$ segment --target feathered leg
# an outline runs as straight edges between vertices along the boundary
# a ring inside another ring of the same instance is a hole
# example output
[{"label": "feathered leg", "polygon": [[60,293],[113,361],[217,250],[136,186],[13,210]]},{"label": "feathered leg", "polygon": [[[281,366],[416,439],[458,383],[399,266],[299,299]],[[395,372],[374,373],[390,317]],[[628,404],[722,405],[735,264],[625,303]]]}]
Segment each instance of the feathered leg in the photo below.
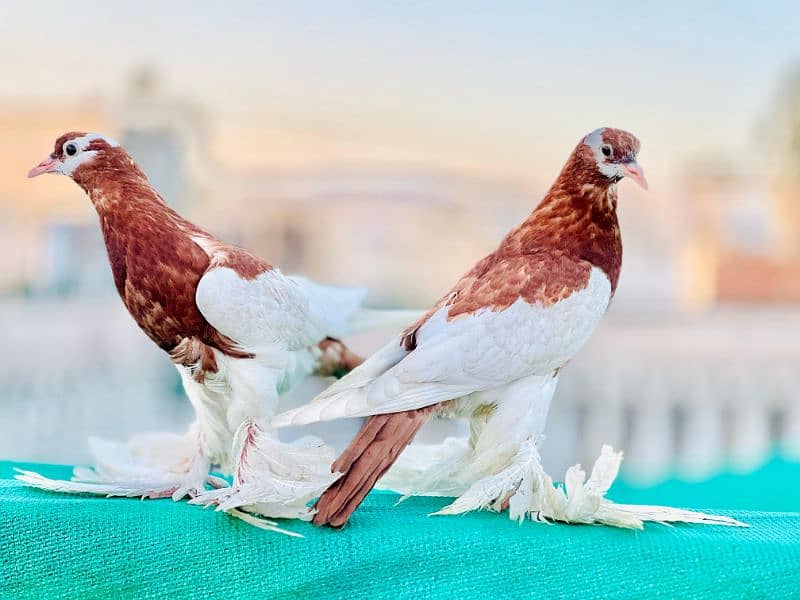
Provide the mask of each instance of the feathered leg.
[{"label": "feathered leg", "polygon": [[58,492],[146,498],[172,498],[176,501],[188,496],[193,498],[205,491],[207,482],[218,486],[218,480],[208,477],[212,457],[223,457],[219,449],[226,443],[225,432],[214,425],[216,421],[210,414],[220,402],[215,393],[195,380],[189,367],[177,366],[185,389],[198,418],[186,434],[156,433],[136,435],[125,444],[91,437],[88,444],[93,457],[93,466],[89,468],[76,467],[71,480],[53,480],[32,472],[21,473],[16,478],[31,486]]},{"label": "feathered leg", "polygon": [[194,504],[215,505],[218,510],[229,512],[238,509],[272,518],[294,518],[308,520],[312,517],[306,504],[337,479],[329,467],[334,457],[331,449],[313,438],[304,438],[291,443],[282,442],[270,431],[265,421],[247,418],[236,432],[234,443],[234,458],[236,462],[233,485],[207,492],[190,501]]},{"label": "feathered leg", "polygon": [[196,427],[194,426],[183,436],[172,434],[147,434],[136,436],[124,444],[93,438],[89,440],[90,449],[94,457],[94,466],[90,468],[75,467],[72,480],[52,480],[33,472],[21,471],[15,478],[33,487],[66,493],[149,498],[172,498],[177,501],[186,496],[194,497],[204,491],[207,482],[213,485],[217,482],[208,475],[209,464],[203,453]]},{"label": "feathered leg", "polygon": [[559,521],[569,523],[598,523],[627,528],[641,528],[644,521],[700,523],[739,526],[744,525],[733,519],[667,507],[626,505],[615,504],[604,497],[618,473],[622,455],[605,446],[588,479],[579,464],[567,470],[564,488],[556,486],[543,468],[537,445],[541,440],[549,404],[555,389],[557,376],[530,378],[510,385],[498,399],[497,407],[478,433],[465,476],[474,480],[471,486],[452,503],[434,514],[441,515],[459,514],[474,510],[509,511],[510,518],[521,521],[527,518],[537,521]]},{"label": "feathered leg", "polygon": [[226,415],[228,426],[235,431],[230,456],[233,463],[233,483],[229,486],[207,492],[192,500],[194,504],[215,505],[219,511],[233,512],[239,509],[269,517],[311,519],[307,503],[334,482],[337,476],[331,473],[330,465],[334,457],[333,451],[319,440],[308,437],[288,443],[282,442],[268,424],[278,400],[277,382],[282,371],[268,368],[264,361],[253,360],[231,360],[226,369],[230,402]]}]

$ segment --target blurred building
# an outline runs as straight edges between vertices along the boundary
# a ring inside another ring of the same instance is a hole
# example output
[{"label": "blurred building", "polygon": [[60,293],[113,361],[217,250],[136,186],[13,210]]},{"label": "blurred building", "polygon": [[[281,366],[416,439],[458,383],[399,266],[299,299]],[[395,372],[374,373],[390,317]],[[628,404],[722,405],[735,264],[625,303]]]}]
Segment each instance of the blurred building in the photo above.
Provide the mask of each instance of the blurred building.
[{"label": "blurred building", "polygon": [[101,252],[104,248],[102,235],[96,223],[51,222],[47,226],[44,243],[44,266],[42,277],[37,286],[32,288],[33,293],[63,296],[97,297],[108,294],[111,289],[109,282],[110,269],[107,264],[107,259]]},{"label": "blurred building", "polygon": [[[686,265],[686,297],[692,307],[706,307],[721,303],[772,304],[800,304],[800,66],[779,85],[767,119],[759,129],[765,131],[764,138],[759,140],[758,151],[736,159],[714,158],[694,169],[687,182],[686,219],[691,232],[685,247]],[[758,161],[757,156],[767,156],[767,161]]]},{"label": "blurred building", "polygon": [[109,108],[116,130],[120,132],[120,141],[148,176],[153,186],[169,204],[179,211],[189,210],[204,198],[203,179],[214,177],[213,164],[201,159],[203,149],[207,146],[205,119],[202,109],[195,103],[185,99],[175,97],[168,92],[157,71],[149,67],[143,67],[133,71],[128,78],[127,87],[122,97]]},{"label": "blurred building", "polygon": [[776,93],[763,124],[765,133],[764,146],[774,167],[772,174],[774,178],[773,192],[776,208],[775,212],[776,252],[783,257],[797,258],[800,254],[800,62],[793,69],[789,71],[777,87]]},{"label": "blurred building", "polygon": [[[707,308],[720,303],[733,302],[751,303],[800,301],[800,285],[794,289],[790,273],[792,269],[792,257],[781,256],[777,249],[779,242],[776,215],[778,211],[777,203],[763,174],[746,170],[744,165],[719,161],[702,165],[689,175],[687,183],[685,209],[688,236],[683,251],[686,263],[684,286],[687,303],[693,309]],[[788,269],[787,277],[781,272]]]},{"label": "blurred building", "polygon": [[370,287],[370,302],[382,305],[421,306],[432,301],[482,253],[490,250],[509,227],[527,211],[525,191],[511,186],[484,182],[443,174],[386,171],[368,174],[354,170],[328,170],[312,172],[232,174],[219,198],[217,218],[207,219],[229,228],[228,237],[268,258],[287,272],[299,272],[324,282]]},{"label": "blurred building", "polygon": [[[116,297],[95,213],[81,191],[65,183],[30,185],[23,173],[52,143],[54,133],[70,128],[101,131],[117,137],[136,158],[167,202],[210,232],[256,252],[285,271],[302,273],[325,283],[369,287],[372,305],[425,307],[532,209],[544,191],[473,175],[417,169],[362,166],[254,170],[217,162],[208,150],[212,123],[195,102],[174,96],[153,70],[135,70],[120,97],[102,102],[93,97],[78,108],[39,109],[33,106],[0,116],[0,122],[20,141],[15,153],[0,145],[0,159],[13,168],[14,177],[0,177],[0,253],[22,257],[0,272],[0,321],[9,340],[0,363],[0,380],[9,391],[5,414],[15,425],[0,429],[0,457],[81,462],[87,458],[82,440],[91,432],[119,438],[144,429],[184,427],[191,415],[168,361],[138,330]],[[800,93],[785,105],[791,136],[777,136],[770,142],[782,159],[774,174],[755,163],[712,156],[689,175],[684,195],[661,204],[621,202],[625,255],[621,284],[608,317],[587,348],[568,368],[553,408],[544,454],[556,473],[578,459],[589,465],[605,441],[626,449],[630,469],[653,479],[677,464],[707,472],[731,456],[751,464],[776,444],[800,449],[800,411],[797,406],[799,348],[792,327],[800,314],[800,212],[795,199],[800,197],[800,119]],[[368,354],[386,340],[381,335],[361,341],[357,349]]]}]

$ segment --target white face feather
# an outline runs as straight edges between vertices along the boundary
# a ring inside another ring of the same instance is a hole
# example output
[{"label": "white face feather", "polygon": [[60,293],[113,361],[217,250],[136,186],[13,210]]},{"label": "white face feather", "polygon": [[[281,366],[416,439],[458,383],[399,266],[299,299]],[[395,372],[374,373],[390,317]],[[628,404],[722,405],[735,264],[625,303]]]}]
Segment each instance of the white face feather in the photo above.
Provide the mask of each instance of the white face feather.
[{"label": "white face feather", "polygon": [[[78,167],[91,161],[97,153],[97,151],[87,151],[86,148],[92,141],[100,139],[105,141],[110,147],[116,147],[120,145],[115,141],[102,135],[94,133],[88,133],[83,136],[66,141],[61,149],[63,155],[63,159],[56,172],[66,175],[71,176]],[[66,151],[69,145],[74,145],[78,152],[71,156]]]},{"label": "white face feather", "polygon": [[598,170],[605,176],[611,179],[622,179],[625,175],[621,165],[617,163],[607,163],[606,158],[613,158],[613,156],[609,157],[605,156],[602,151],[603,146],[607,146],[603,140],[603,134],[606,128],[599,128],[590,133],[584,138],[583,142],[593,150]]}]

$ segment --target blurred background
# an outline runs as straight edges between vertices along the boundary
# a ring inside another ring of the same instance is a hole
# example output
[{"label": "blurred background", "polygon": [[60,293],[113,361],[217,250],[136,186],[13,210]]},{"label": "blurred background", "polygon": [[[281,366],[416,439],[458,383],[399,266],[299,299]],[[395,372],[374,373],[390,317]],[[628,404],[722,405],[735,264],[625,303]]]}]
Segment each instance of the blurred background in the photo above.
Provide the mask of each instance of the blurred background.
[{"label": "blurred background", "polygon": [[[322,282],[370,287],[370,305],[425,308],[533,209],[582,135],[602,125],[629,129],[643,141],[639,158],[651,184],[649,194],[622,181],[620,207],[625,253],[621,282],[608,317],[588,346],[565,371],[554,403],[544,453],[555,476],[577,460],[590,465],[605,441],[626,451],[626,473],[634,481],[655,482],[674,475],[698,481],[723,471],[754,471],[777,454],[788,461],[800,456],[800,15],[796,2],[771,2],[768,11],[752,3],[571,2],[561,6],[523,2],[318,2],[222,4],[84,1],[0,3],[0,255],[5,259],[0,270],[0,458],[70,463],[88,461],[87,435],[121,439],[141,430],[183,430],[192,416],[171,363],[138,330],[116,296],[94,210],[79,188],[65,178],[25,179],[25,172],[50,152],[55,137],[68,130],[98,131],[121,140],[171,205],[204,228],[260,254],[287,272],[302,273]],[[362,353],[376,349],[391,332],[354,339]],[[316,381],[293,392],[302,401],[324,384]]]}]

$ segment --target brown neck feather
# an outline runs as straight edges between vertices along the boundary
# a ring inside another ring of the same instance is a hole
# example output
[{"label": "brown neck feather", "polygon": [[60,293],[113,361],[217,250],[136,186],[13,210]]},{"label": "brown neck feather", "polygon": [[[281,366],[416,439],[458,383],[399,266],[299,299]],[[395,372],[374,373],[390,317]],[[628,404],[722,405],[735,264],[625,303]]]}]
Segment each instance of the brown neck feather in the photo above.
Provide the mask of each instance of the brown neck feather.
[{"label": "brown neck feather", "polygon": [[[72,176],[73,180],[87,193],[99,216],[107,246],[114,241],[109,237],[110,229],[114,229],[118,235],[125,233],[133,235],[138,234],[143,226],[150,227],[158,224],[163,233],[186,236],[195,234],[208,235],[202,230],[186,220],[167,205],[151,185],[146,176],[127,153],[121,148],[110,148],[95,160],[75,170]],[[159,244],[174,244],[174,240],[155,238]]]},{"label": "brown neck feather", "polygon": [[118,207],[123,203],[145,204],[156,210],[160,207],[170,210],[154,190],[144,174],[126,152],[120,148],[115,148],[106,151],[95,160],[76,169],[72,176],[73,180],[87,193],[98,212],[102,215]]},{"label": "brown neck feather", "polygon": [[616,212],[617,202],[616,185],[593,168],[587,168],[586,159],[577,149],[570,158],[556,181],[540,204],[522,224],[510,232],[501,244],[498,253],[512,255],[534,253],[542,248],[555,249],[577,260],[585,260],[604,271],[610,280],[613,294],[618,282],[622,256],[621,236]]},{"label": "brown neck feather", "polygon": [[[195,298],[198,283],[209,266],[209,257],[192,239],[193,235],[208,235],[172,211],[152,188],[143,173],[123,150],[114,148],[105,152],[73,173],[73,178],[89,195],[98,213],[116,287],[126,307],[145,333],[165,351],[179,350],[172,358],[177,362],[207,356],[193,352],[182,354],[180,348],[195,341],[220,350],[232,356],[244,357],[248,355],[236,349],[231,341],[211,327],[197,308]],[[206,359],[201,366],[204,371],[215,371],[216,365]]]}]

